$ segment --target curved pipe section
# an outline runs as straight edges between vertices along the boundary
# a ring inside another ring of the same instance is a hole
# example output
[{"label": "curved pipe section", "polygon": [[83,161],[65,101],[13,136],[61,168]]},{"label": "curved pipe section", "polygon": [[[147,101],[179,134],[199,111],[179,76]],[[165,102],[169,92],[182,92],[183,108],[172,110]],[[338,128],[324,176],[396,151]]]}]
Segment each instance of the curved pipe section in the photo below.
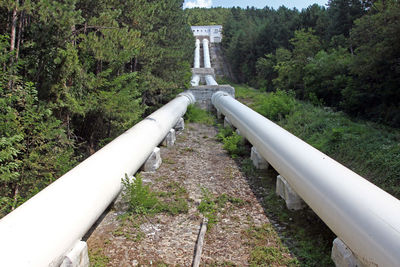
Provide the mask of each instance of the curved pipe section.
[{"label": "curved pipe section", "polygon": [[365,179],[275,124],[261,115],[222,92],[217,92],[212,97],[212,102],[215,107],[226,116],[233,125],[239,129],[240,133],[254,145],[262,156],[284,177],[294,189],[313,210],[328,226],[364,262],[381,266],[400,266],[400,201],[371,183]]},{"label": "curved pipe section", "polygon": [[0,266],[59,266],[64,256],[78,240],[82,238],[103,212],[121,191],[121,180],[126,175],[133,175],[141,166],[156,146],[161,142],[168,132],[186,112],[187,106],[196,100],[191,93],[183,93],[124,133],[50,185],[5,217],[0,220]]},{"label": "curved pipe section", "polygon": [[209,43],[208,39],[204,38],[206,39],[203,39],[203,48],[204,64],[204,68],[211,68],[210,56],[209,51]]},{"label": "curved pipe section", "polygon": [[196,39],[196,43],[194,59],[194,68],[200,68],[200,40],[198,39]]},{"label": "curved pipe section", "polygon": [[207,75],[205,76],[206,84],[209,85],[218,85],[218,84],[215,80],[212,75]]}]

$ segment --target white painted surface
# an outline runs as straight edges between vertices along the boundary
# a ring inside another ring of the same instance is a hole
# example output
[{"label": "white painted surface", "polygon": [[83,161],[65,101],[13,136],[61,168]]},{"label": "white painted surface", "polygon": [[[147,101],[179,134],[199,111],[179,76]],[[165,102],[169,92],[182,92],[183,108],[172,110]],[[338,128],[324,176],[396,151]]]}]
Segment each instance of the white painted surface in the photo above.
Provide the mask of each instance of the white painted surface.
[{"label": "white painted surface", "polygon": [[191,28],[194,36],[205,36],[209,37],[211,43],[220,43],[222,40],[222,25],[211,25],[207,26],[192,26]]},{"label": "white painted surface", "polygon": [[196,101],[191,93],[182,93],[176,98],[127,131],[43,190],[12,212],[0,220],[0,266],[25,266],[30,267],[59,266],[66,252],[70,250],[84,235],[107,207],[116,197],[121,189],[121,180],[126,174],[130,176],[138,170],[156,146],[161,142],[168,132],[184,114],[188,105]]},{"label": "white painted surface", "polygon": [[330,228],[355,253],[363,263],[367,262],[381,266],[400,266],[400,201],[347,168],[244,105],[237,101],[227,94],[222,92],[218,92],[213,95],[212,100],[214,106],[224,114],[235,127],[239,129],[245,138],[256,147],[258,151],[289,183],[300,196]]},{"label": "white painted surface", "polygon": [[210,56],[209,49],[209,41],[207,39],[203,39],[203,43],[202,41],[203,46],[203,50],[204,64],[204,68],[211,68]]},{"label": "white painted surface", "polygon": [[200,68],[200,40],[198,39],[196,39],[195,47],[194,64],[194,68]]},{"label": "white painted surface", "polygon": [[218,85],[218,84],[215,80],[212,75],[205,75],[206,85]]}]

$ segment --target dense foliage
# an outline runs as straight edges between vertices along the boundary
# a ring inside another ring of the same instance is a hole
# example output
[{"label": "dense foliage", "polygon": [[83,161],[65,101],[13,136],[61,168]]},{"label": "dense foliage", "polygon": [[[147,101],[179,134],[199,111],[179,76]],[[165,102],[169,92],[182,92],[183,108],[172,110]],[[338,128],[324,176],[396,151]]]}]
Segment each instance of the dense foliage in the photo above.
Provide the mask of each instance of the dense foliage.
[{"label": "dense foliage", "polygon": [[[244,9],[236,8],[228,9],[231,13],[226,17],[226,10],[221,13],[221,18],[226,18],[224,25],[223,47],[237,80],[268,91],[279,89],[287,91],[293,90],[298,98],[311,101],[316,104],[322,104],[344,111],[353,116],[366,118],[385,123],[396,127],[400,127],[400,45],[400,2],[396,0],[383,1],[337,0],[329,0],[327,8],[314,5],[300,11],[281,7],[276,10],[267,7],[263,9],[248,8]],[[197,11],[212,12],[201,9]]]},{"label": "dense foliage", "polygon": [[176,93],[189,85],[193,45],[193,37],[182,9],[183,0],[158,1],[142,0],[115,1],[83,0],[50,1],[46,0],[2,0],[0,4],[0,182],[0,218],[8,212],[53,181],[76,163],[79,155],[89,155],[131,126],[143,116],[167,101]]},{"label": "dense foliage", "polygon": [[314,105],[295,99],[294,95],[289,92],[280,91],[265,93],[250,88],[235,85],[237,98],[261,114],[271,119],[290,132],[359,174],[394,196],[400,199],[400,130],[370,122],[352,120],[342,112],[336,112],[329,108]]}]

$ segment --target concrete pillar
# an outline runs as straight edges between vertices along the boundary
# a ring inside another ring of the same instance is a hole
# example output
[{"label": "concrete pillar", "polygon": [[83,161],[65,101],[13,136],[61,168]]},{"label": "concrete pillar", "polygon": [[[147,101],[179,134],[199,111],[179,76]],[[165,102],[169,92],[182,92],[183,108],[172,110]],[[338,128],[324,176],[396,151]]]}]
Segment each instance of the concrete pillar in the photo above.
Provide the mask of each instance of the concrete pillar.
[{"label": "concrete pillar", "polygon": [[143,168],[145,172],[155,172],[160,166],[162,162],[161,156],[160,153],[160,149],[159,147],[155,147],[153,151],[148,158],[145,163]]},{"label": "concrete pillar", "polygon": [[174,128],[176,131],[180,131],[184,130],[185,126],[184,119],[182,118],[180,118],[174,127]]},{"label": "concrete pillar", "polygon": [[162,143],[163,145],[168,147],[173,146],[176,140],[176,136],[175,131],[174,129],[171,129],[166,136]]},{"label": "concrete pillar", "polygon": [[194,68],[200,68],[200,40],[198,39],[196,39],[196,43],[194,59]]},{"label": "concrete pillar", "polygon": [[87,243],[83,241],[78,241],[70,252],[65,256],[63,261],[60,266],[61,267],[89,267],[89,260]]},{"label": "concrete pillar", "polygon": [[216,112],[217,110],[217,119],[222,119],[222,114],[217,108]]},{"label": "concrete pillar", "polygon": [[224,125],[225,129],[227,127],[233,127],[233,126],[230,122],[226,116],[224,119]]},{"label": "concrete pillar", "polygon": [[194,74],[193,76],[192,74],[191,85],[194,86],[199,86],[200,80],[200,75]]},{"label": "concrete pillar", "polygon": [[209,49],[209,43],[208,39],[204,38],[203,41],[203,48],[204,64],[204,68],[211,68],[210,56]]},{"label": "concrete pillar", "polygon": [[218,85],[218,83],[217,83],[212,75],[207,75],[205,76],[206,84],[209,85]]},{"label": "concrete pillar", "polygon": [[[251,157],[250,157],[253,163],[253,164],[256,168],[257,169],[266,169],[269,167],[269,163],[257,152],[256,147],[253,146],[251,149]],[[240,135],[240,131],[238,134]]]},{"label": "concrete pillar", "polygon": [[331,254],[331,258],[335,264],[336,267],[360,267],[373,266],[377,266],[375,265],[367,265],[360,262],[358,258],[344,243],[341,239],[337,237],[333,242],[332,252]]},{"label": "concrete pillar", "polygon": [[304,201],[302,199],[292,188],[285,178],[280,175],[277,176],[276,190],[276,194],[280,196],[285,200],[287,208],[291,210],[299,210],[305,207],[306,205]]}]

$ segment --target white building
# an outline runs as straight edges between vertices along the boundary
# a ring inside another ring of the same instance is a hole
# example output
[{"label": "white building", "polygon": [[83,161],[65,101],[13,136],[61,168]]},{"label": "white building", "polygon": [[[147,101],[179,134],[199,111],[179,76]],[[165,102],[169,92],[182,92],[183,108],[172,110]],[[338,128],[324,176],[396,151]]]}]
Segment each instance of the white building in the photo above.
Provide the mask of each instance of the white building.
[{"label": "white building", "polygon": [[192,26],[191,28],[194,35],[194,36],[199,37],[209,37],[210,42],[213,43],[220,43],[222,39],[222,25],[213,25],[209,26]]}]

